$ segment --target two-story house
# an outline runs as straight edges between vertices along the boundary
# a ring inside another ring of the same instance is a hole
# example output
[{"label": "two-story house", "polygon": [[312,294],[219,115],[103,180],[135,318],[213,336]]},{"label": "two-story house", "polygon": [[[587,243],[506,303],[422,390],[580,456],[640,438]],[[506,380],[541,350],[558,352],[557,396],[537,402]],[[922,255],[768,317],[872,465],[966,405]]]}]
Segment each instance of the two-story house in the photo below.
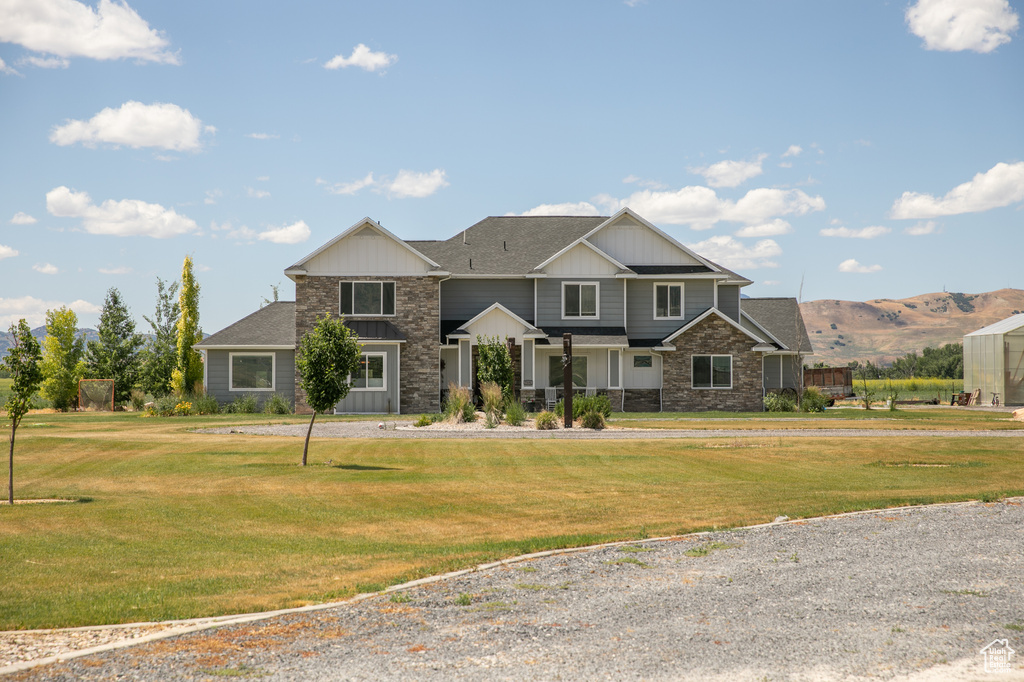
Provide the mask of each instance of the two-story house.
[{"label": "two-story house", "polygon": [[801,385],[800,361],[812,352],[795,299],[743,299],[740,291],[752,281],[698,255],[627,208],[611,217],[489,217],[444,241],[402,240],[367,217],[284,271],[296,284],[296,301],[271,304],[196,345],[206,354],[206,389],[224,402],[245,393],[286,395],[300,412],[309,411],[295,377],[294,352],[319,315],[342,315],[360,337],[363,357],[349,396],[337,406],[337,412],[438,412],[446,385],[474,386],[477,337],[505,340],[513,349],[517,389],[524,399],[543,398],[546,389],[563,390],[562,337],[567,331],[573,337],[573,385],[608,394],[614,407],[630,411],[761,411],[764,392]]}]

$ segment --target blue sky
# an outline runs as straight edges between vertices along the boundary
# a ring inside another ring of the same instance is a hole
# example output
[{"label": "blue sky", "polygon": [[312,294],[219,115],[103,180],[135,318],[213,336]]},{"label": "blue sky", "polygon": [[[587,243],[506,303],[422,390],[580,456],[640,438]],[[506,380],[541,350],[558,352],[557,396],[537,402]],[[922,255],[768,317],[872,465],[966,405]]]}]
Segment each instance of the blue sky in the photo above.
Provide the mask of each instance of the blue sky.
[{"label": "blue sky", "polygon": [[446,238],[487,216],[531,213],[609,215],[627,205],[687,245],[756,281],[744,291],[751,296],[797,296],[803,280],[803,300],[896,298],[940,290],[975,292],[1024,285],[1024,67],[1019,2],[1002,0],[670,2],[666,0],[488,3],[155,1],[0,0],[0,324],[24,317],[35,327],[48,309],[71,304],[84,326],[95,326],[107,288],[118,287],[139,323],[154,310],[157,278],[176,280],[185,254],[193,255],[202,289],[201,324],[210,333],[253,311],[278,283],[284,300],[293,298],[294,287],[282,271],[366,215],[404,239]]}]

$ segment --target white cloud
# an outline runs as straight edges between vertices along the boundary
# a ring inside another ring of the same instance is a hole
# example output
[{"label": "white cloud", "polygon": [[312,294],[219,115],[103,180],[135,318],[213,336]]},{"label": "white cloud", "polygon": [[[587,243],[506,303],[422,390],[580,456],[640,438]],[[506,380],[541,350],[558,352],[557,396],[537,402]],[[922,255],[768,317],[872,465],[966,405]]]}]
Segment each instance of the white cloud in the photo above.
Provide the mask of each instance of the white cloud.
[{"label": "white cloud", "polygon": [[246,187],[246,192],[248,197],[260,199],[270,197],[270,192],[265,190],[258,190],[251,187]]},{"label": "white cloud", "polygon": [[270,176],[260,176],[255,179],[259,182],[267,182],[270,180]]},{"label": "white cloud", "polygon": [[28,64],[38,68],[53,69],[62,68],[67,69],[70,65],[69,60],[61,57],[47,57],[27,56],[19,60],[19,64]]},{"label": "white cloud", "polygon": [[291,225],[269,229],[262,232],[258,235],[258,240],[267,241],[278,244],[297,244],[305,241],[311,236],[311,231],[305,222],[301,220]]},{"label": "white cloud", "polygon": [[639,186],[651,189],[658,190],[666,189],[668,187],[665,184],[657,181],[644,179],[632,174],[623,179],[623,183],[630,184],[638,184]]},{"label": "white cloud", "polygon": [[936,233],[937,231],[937,224],[933,221],[928,221],[926,222],[920,222],[913,226],[904,229],[903,232],[911,236],[923,236]]},{"label": "white cloud", "polygon": [[891,217],[897,219],[923,219],[967,213],[980,212],[1009,205],[1024,200],[1024,161],[1012,164],[999,163],[987,172],[976,174],[973,179],[954,188],[941,198],[937,198],[931,195],[905,191],[902,196],[895,201],[890,213]]},{"label": "white cloud", "polygon": [[208,190],[205,192],[206,196],[204,199],[204,204],[209,205],[216,204],[217,200],[218,199],[223,196],[222,190],[218,189]]},{"label": "white cloud", "polygon": [[166,238],[190,233],[197,229],[196,222],[160,205],[148,203],[138,200],[104,201],[100,206],[94,205],[87,192],[76,192],[63,185],[46,193],[47,209],[53,216],[80,218],[87,233],[121,236],[149,236],[155,238]]},{"label": "white cloud", "polygon": [[248,137],[253,139],[260,140],[278,139],[280,136],[276,134],[258,133],[252,133],[245,135]]},{"label": "white cloud", "polygon": [[883,270],[879,264],[868,266],[862,265],[856,260],[851,258],[842,262],[837,269],[841,272],[848,273],[855,273],[864,274],[877,272]]},{"label": "white cloud", "polygon": [[728,160],[719,162],[706,167],[694,168],[690,171],[704,176],[711,187],[735,187],[752,178],[762,174],[762,163],[768,154],[761,154],[754,161],[736,161]]},{"label": "white cloud", "polygon": [[782,219],[776,219],[770,222],[758,225],[753,225],[742,228],[735,233],[737,237],[746,238],[768,237],[792,233],[793,229],[790,223]]},{"label": "white cloud", "polygon": [[780,162],[777,167],[784,168],[792,168],[793,166],[794,165],[790,162]]},{"label": "white cloud", "polygon": [[831,237],[869,239],[877,238],[891,232],[890,228],[882,226],[870,226],[859,229],[852,229],[845,227],[822,228],[819,232],[822,236]]},{"label": "white cloud", "polygon": [[339,183],[331,184],[319,178],[316,179],[317,184],[327,185],[328,191],[333,194],[346,195],[353,195],[365,188],[375,186],[375,181],[372,172],[369,172],[364,178],[346,183]]},{"label": "white cloud", "polygon": [[11,75],[20,75],[18,71],[11,67],[6,64],[2,58],[0,58],[0,73]]},{"label": "white cloud", "polygon": [[794,157],[798,156],[802,153],[803,149],[798,145],[791,145],[782,155],[783,158],[790,157]]},{"label": "white cloud", "polygon": [[0,245],[0,260],[7,258],[15,257],[19,255],[19,251],[11,247],[1,244]]},{"label": "white cloud", "polygon": [[37,272],[44,274],[51,275],[57,274],[59,271],[57,267],[49,263],[45,263],[43,264],[36,264],[32,266],[32,269]]},{"label": "white cloud", "polygon": [[27,225],[36,223],[37,219],[30,215],[23,212],[18,212],[11,218],[9,222],[16,225]]},{"label": "white cloud", "polygon": [[88,147],[94,147],[98,143],[107,143],[115,146],[126,145],[134,148],[151,147],[179,151],[195,151],[201,148],[200,134],[216,130],[211,126],[203,126],[202,122],[188,111],[170,103],[158,103],[146,105],[136,101],[128,101],[118,109],[106,108],[87,121],[69,120],[63,125],[54,127],[49,139],[57,145],[66,146],[80,142]]},{"label": "white cloud", "polygon": [[389,185],[388,189],[391,194],[400,198],[423,198],[431,195],[440,189],[449,185],[446,179],[446,171],[438,169],[425,173],[420,173],[401,169],[394,181]]},{"label": "white cloud", "polygon": [[98,270],[101,274],[112,275],[122,275],[129,274],[133,272],[133,268],[126,266],[119,266],[121,267],[107,268],[99,268]]},{"label": "white cloud", "polygon": [[930,50],[953,51],[971,50],[982,53],[989,53],[1001,45],[1010,42],[1011,36],[1019,27],[1019,18],[1007,0],[920,0],[906,10],[905,18],[911,32],[924,40],[925,47]]},{"label": "white cloud", "polygon": [[774,259],[782,254],[782,249],[774,240],[768,239],[760,240],[750,247],[730,236],[722,235],[717,235],[699,243],[686,245],[692,250],[726,267],[733,269],[753,269],[765,267],[771,268],[778,267],[778,263]]},{"label": "white cloud", "polygon": [[226,237],[237,241],[243,242],[253,243],[257,237],[257,233],[250,228],[244,225],[237,228],[231,228],[230,223],[226,223],[227,232]]},{"label": "white cloud", "polygon": [[739,222],[748,225],[760,225],[782,215],[801,215],[825,209],[825,200],[820,196],[812,197],[800,190],[786,190],[770,188],[753,189],[736,202],[719,198],[713,189],[700,186],[688,186],[675,191],[658,192],[643,190],[621,200],[603,194],[594,200],[612,214],[627,206],[654,223],[675,224],[689,224],[691,228],[699,230],[712,228],[719,221]]},{"label": "white cloud", "polygon": [[65,57],[82,57],[105,60],[126,58],[172,64],[180,63],[178,55],[167,50],[169,42],[160,32],[153,29],[125,2],[100,0],[96,9],[75,0],[5,0],[0,6],[0,42],[15,43],[35,52]]},{"label": "white cloud", "polygon": [[551,204],[541,204],[520,214],[508,214],[510,215],[533,216],[597,216],[601,215],[599,210],[593,205],[588,202],[567,203]]},{"label": "white cloud", "polygon": [[19,298],[0,298],[0,328],[6,330],[12,323],[16,323],[23,317],[31,327],[37,327],[45,324],[45,314],[47,310],[52,310],[65,306],[71,309],[78,315],[89,314],[97,314],[101,312],[101,307],[83,300],[76,300],[70,303],[43,300],[30,296],[26,296]]},{"label": "white cloud", "polygon": [[781,284],[781,282],[777,280],[762,280],[759,284],[770,286],[776,286],[780,284]]},{"label": "white cloud", "polygon": [[360,43],[353,50],[352,54],[347,58],[339,54],[334,57],[324,64],[324,68],[331,69],[345,68],[349,66],[355,66],[371,72],[386,68],[398,60],[397,55],[390,54],[383,52],[373,52],[364,44]]}]

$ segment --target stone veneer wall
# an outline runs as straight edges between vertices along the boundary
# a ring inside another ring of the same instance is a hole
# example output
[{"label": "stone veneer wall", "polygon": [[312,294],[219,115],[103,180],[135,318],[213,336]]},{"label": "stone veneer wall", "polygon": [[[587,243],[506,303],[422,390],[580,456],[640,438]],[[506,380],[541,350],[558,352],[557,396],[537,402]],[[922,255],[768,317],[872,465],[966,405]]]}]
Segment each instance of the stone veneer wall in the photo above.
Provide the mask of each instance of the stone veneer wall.
[{"label": "stone veneer wall", "polygon": [[[672,342],[677,350],[663,354],[663,410],[668,411],[759,411],[763,410],[762,395],[762,368],[761,355],[750,350],[757,343],[747,335],[715,315],[711,315]],[[695,354],[732,355],[732,389],[691,389],[691,356]]]},{"label": "stone veneer wall", "polygon": [[[625,394],[624,399],[624,412],[657,412],[661,411],[661,389],[634,389],[624,389]],[[616,408],[613,402],[613,410]]]},{"label": "stone veneer wall", "polygon": [[[346,277],[309,275],[296,277],[296,349],[305,333],[312,329],[317,317],[329,313],[333,316],[339,315],[339,281],[396,281],[396,315],[392,317],[378,317],[358,316],[358,320],[386,320],[395,325],[408,339],[400,347],[400,404],[402,414],[440,412],[439,397],[440,359],[439,346],[439,284],[437,279],[428,277]],[[300,377],[296,371],[295,403],[296,413],[308,414],[312,411],[305,402],[305,394],[299,384]]]}]

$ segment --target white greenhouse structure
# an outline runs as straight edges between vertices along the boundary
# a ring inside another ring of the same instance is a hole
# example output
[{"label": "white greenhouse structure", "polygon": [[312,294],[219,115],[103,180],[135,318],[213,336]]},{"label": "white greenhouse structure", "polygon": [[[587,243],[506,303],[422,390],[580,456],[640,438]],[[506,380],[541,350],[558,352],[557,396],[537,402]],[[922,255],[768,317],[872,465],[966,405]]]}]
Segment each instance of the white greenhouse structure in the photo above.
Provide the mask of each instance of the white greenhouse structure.
[{"label": "white greenhouse structure", "polygon": [[964,391],[971,392],[980,389],[980,404],[990,404],[995,393],[1004,405],[1024,405],[1024,314],[1018,314],[963,336],[964,356]]}]

